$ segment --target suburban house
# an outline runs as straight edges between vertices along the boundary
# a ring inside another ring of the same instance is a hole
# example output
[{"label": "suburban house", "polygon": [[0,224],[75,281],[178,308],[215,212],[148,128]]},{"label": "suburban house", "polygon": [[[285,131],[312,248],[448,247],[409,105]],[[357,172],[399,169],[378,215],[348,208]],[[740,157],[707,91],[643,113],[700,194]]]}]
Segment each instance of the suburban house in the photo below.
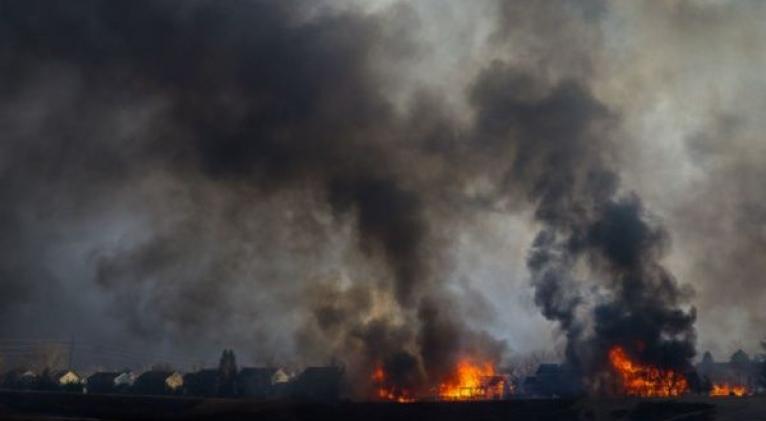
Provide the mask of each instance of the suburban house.
[{"label": "suburban house", "polygon": [[129,391],[135,382],[137,375],[131,371],[127,370],[115,377],[113,382],[115,391],[119,393],[123,393]]},{"label": "suburban house", "polygon": [[529,376],[525,378],[522,386],[522,391],[525,395],[537,397],[555,397],[574,396],[582,393],[582,387],[579,381],[579,377],[572,368],[566,365],[547,363],[543,363],[538,366],[534,376]]},{"label": "suburban house", "polygon": [[339,399],[341,390],[343,375],[343,368],[336,366],[327,366],[323,367],[308,367],[290,383],[289,393],[292,397],[309,400],[330,401]]},{"label": "suburban house", "polygon": [[72,370],[59,370],[53,372],[50,376],[50,380],[52,380],[56,387],[66,391],[78,392],[82,392],[82,379],[77,373]]},{"label": "suburban house", "polygon": [[749,355],[740,349],[735,352],[730,358],[728,362],[716,362],[713,358],[710,352],[705,352],[702,360],[696,367],[698,373],[703,382],[711,384],[725,383],[733,385],[741,385],[746,387],[751,390],[757,389],[763,368],[763,362],[752,360]]},{"label": "suburban house", "polygon": [[39,384],[39,376],[31,370],[15,369],[6,373],[3,377],[2,384],[3,388],[22,390],[32,390],[37,388]]},{"label": "suburban house", "polygon": [[160,370],[149,370],[137,377],[133,386],[132,391],[135,393],[147,395],[162,395],[180,393],[182,389],[184,382],[183,376],[179,372]]},{"label": "suburban house", "polygon": [[237,382],[239,394],[243,396],[258,398],[268,398],[274,396],[276,392],[275,387],[275,377],[280,370],[275,368],[270,368],[260,367],[258,368],[242,368],[237,377]]},{"label": "suburban house", "polygon": [[184,383],[184,390],[186,395],[204,397],[213,397],[218,395],[218,369],[203,369],[196,372],[186,374],[183,379]]},{"label": "suburban house", "polygon": [[89,376],[85,381],[85,393],[95,394],[115,393],[115,378],[121,373],[113,372],[98,372]]}]

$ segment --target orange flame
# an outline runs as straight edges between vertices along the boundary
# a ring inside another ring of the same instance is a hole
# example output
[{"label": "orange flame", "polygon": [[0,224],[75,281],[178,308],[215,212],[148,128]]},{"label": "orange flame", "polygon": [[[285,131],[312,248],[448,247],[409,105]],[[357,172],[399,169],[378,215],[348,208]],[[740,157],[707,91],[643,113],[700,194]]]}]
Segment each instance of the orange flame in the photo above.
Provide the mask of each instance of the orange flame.
[{"label": "orange flame", "polygon": [[688,391],[688,383],[684,376],[672,370],[659,368],[632,361],[623,348],[615,345],[609,352],[609,359],[612,366],[619,376],[626,395],[640,397],[676,397]]},{"label": "orange flame", "polygon": [[373,371],[372,380],[375,385],[377,385],[376,393],[376,397],[381,400],[392,401],[400,403],[409,403],[415,400],[411,393],[406,389],[385,385],[387,377],[383,367],[378,367]]},{"label": "orange flame", "polygon": [[748,394],[748,390],[746,386],[740,385],[729,385],[727,382],[722,384],[714,384],[710,392],[710,397],[720,397],[729,396],[742,397]]},{"label": "orange flame", "polygon": [[[440,399],[447,400],[461,400],[488,399],[488,392],[493,392],[497,390],[488,391],[487,379],[496,376],[495,368],[491,363],[487,362],[479,364],[475,364],[468,360],[464,359],[459,361],[453,375],[446,381],[440,385],[438,394]],[[499,386],[499,390],[502,396],[503,384],[499,383],[495,387]]]},{"label": "orange flame", "polygon": [[[499,399],[504,398],[512,389],[507,376],[499,375],[492,363],[486,362],[477,364],[468,359],[462,359],[457,364],[453,372],[440,384],[433,391],[436,399],[452,401]],[[376,399],[405,403],[414,402],[415,398],[411,391],[403,388],[388,384],[388,377],[383,368],[379,367],[373,371],[371,378],[376,387]]]}]

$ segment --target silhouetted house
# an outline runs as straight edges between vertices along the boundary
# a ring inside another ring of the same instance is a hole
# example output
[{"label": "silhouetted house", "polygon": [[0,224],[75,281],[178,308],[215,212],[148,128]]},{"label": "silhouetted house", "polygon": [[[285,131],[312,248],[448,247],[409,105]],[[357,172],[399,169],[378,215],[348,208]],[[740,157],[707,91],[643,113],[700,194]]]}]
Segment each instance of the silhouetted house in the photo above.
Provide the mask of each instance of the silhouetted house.
[{"label": "silhouetted house", "polygon": [[213,397],[218,395],[218,369],[204,369],[191,373],[187,373],[184,377],[184,393],[190,396]]},{"label": "silhouetted house", "polygon": [[3,377],[2,384],[3,388],[21,390],[34,390],[38,388],[40,383],[39,376],[31,370],[19,369],[15,369],[6,373]]},{"label": "silhouetted house", "polygon": [[308,367],[290,383],[290,395],[296,398],[310,400],[314,400],[329,401],[336,400],[340,397],[341,385],[343,377],[343,369],[336,366],[329,366],[325,367]]},{"label": "silhouetted house", "polygon": [[744,350],[738,349],[730,358],[730,362],[734,367],[742,369],[748,369],[751,363],[751,360],[748,354],[743,351]]},{"label": "silhouetted house", "polygon": [[718,384],[725,383],[745,386],[754,391],[758,386],[763,363],[751,360],[747,353],[740,349],[733,354],[728,362],[715,362],[710,352],[705,352],[702,360],[696,367],[702,382],[712,384]]},{"label": "silhouetted house", "polygon": [[180,373],[176,372],[160,370],[150,370],[137,377],[133,386],[132,391],[139,394],[150,395],[163,395],[179,393],[182,391],[183,383],[183,377]]},{"label": "silhouetted house", "polygon": [[121,373],[113,372],[97,372],[86,378],[85,385],[85,392],[89,394],[96,394],[115,393],[115,378]]},{"label": "silhouetted house", "polygon": [[276,397],[285,393],[285,386],[290,379],[290,377],[284,370],[276,368],[243,368],[239,373],[237,378],[238,390],[241,396],[251,397],[264,399]]},{"label": "silhouetted house", "polygon": [[523,385],[525,394],[541,397],[560,397],[575,396],[582,393],[582,387],[580,383],[580,378],[575,371],[568,366],[556,364],[540,364],[534,376],[527,377]]},{"label": "silhouetted house", "polygon": [[272,382],[272,377],[276,372],[277,368],[242,368],[237,376],[237,387],[240,395],[243,396],[258,398],[266,398],[271,397],[273,393]]},{"label": "silhouetted house", "polygon": [[520,393],[528,397],[540,396],[540,392],[538,391],[537,380],[536,376],[526,376],[521,384]]}]

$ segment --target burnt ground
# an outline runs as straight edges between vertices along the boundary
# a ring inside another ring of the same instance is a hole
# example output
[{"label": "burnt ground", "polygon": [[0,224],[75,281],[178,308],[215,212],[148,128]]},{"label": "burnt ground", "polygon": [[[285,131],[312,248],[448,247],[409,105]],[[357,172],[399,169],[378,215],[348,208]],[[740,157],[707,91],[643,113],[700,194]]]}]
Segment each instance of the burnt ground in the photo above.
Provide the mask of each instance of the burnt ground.
[{"label": "burnt ground", "polygon": [[631,421],[658,420],[676,421],[719,420],[751,421],[766,420],[766,397],[712,399],[701,397],[693,397],[675,400],[647,399],[518,399],[507,401],[456,403],[424,402],[405,404],[361,402],[313,403],[306,402],[237,400],[119,395],[87,395],[47,392],[0,391],[0,419],[45,421],[54,420],[272,420],[296,421],[301,420],[361,420],[366,421],[389,420],[445,421],[458,420],[611,420]]}]

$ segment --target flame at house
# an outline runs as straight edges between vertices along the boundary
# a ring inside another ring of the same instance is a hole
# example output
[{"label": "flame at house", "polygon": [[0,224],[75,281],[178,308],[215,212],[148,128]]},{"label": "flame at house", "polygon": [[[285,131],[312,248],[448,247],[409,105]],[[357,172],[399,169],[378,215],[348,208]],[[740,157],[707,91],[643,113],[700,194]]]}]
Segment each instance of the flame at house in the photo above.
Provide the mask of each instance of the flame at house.
[{"label": "flame at house", "polygon": [[637,397],[677,397],[687,392],[689,388],[688,382],[684,375],[672,369],[665,369],[639,362],[631,358],[621,346],[615,346],[609,352],[609,361],[619,380],[619,388],[623,395]]},{"label": "flame at house", "polygon": [[709,394],[712,397],[743,397],[749,395],[751,393],[747,386],[734,384],[724,383],[717,383],[713,384]]},{"label": "flame at house", "polygon": [[476,400],[501,399],[512,393],[512,389],[507,377],[497,373],[494,365],[490,362],[475,362],[468,359],[461,359],[454,370],[446,380],[439,385],[438,395],[441,400]]},{"label": "flame at house", "polygon": [[387,401],[392,401],[402,403],[408,403],[416,401],[411,390],[392,383],[382,367],[378,367],[374,371],[371,379],[375,388],[375,394],[374,398]]},{"label": "flame at house", "polygon": [[514,392],[508,376],[498,373],[494,364],[488,361],[475,361],[469,358],[461,358],[437,385],[425,385],[420,391],[396,384],[381,366],[377,367],[373,372],[372,381],[375,387],[375,394],[374,398],[387,401],[393,401],[401,403],[409,403],[421,399],[433,399],[446,401],[490,400],[507,398]]},{"label": "flame at house", "polygon": [[[526,259],[535,301],[546,318],[555,322],[566,338],[566,362],[586,380],[609,368],[610,351],[617,344],[642,365],[683,373],[694,353],[696,310],[688,305],[689,293],[663,264],[670,238],[661,222],[621,180],[621,113],[596,96],[588,72],[568,74],[568,66],[545,67],[562,55],[552,50],[523,64],[513,59],[474,63],[456,107],[430,86],[393,86],[397,80],[418,81],[421,77],[391,77],[390,71],[408,69],[421,58],[407,18],[394,32],[390,21],[409,14],[406,8],[383,13],[306,6],[300,2],[238,2],[235,6],[204,0],[178,7],[174,2],[137,0],[125,5],[86,0],[75,5],[31,0],[7,4],[0,19],[2,38],[1,71],[8,88],[0,93],[6,135],[1,145],[4,181],[0,187],[0,237],[3,304],[29,299],[32,307],[53,311],[48,298],[66,290],[106,305],[76,307],[110,309],[108,324],[89,314],[79,318],[108,333],[125,330],[127,339],[196,350],[215,342],[241,341],[259,359],[272,354],[312,363],[337,357],[347,363],[354,385],[374,383],[379,398],[406,401],[428,394],[444,399],[490,398],[509,383],[499,380],[496,368],[507,349],[465,310],[449,272],[456,259],[450,242],[494,214],[524,214],[531,230],[539,230]],[[562,32],[592,24],[593,14],[508,1],[499,10],[533,20],[551,15],[552,31],[531,30],[533,51],[569,35]],[[70,277],[54,275],[62,261],[88,262]],[[511,25],[501,21],[493,40],[501,43]],[[342,286],[315,281],[343,273]],[[78,244],[71,260],[58,248]],[[592,68],[586,53],[576,68]],[[11,317],[19,333],[26,317]],[[59,319],[41,311],[47,324]]]}]

